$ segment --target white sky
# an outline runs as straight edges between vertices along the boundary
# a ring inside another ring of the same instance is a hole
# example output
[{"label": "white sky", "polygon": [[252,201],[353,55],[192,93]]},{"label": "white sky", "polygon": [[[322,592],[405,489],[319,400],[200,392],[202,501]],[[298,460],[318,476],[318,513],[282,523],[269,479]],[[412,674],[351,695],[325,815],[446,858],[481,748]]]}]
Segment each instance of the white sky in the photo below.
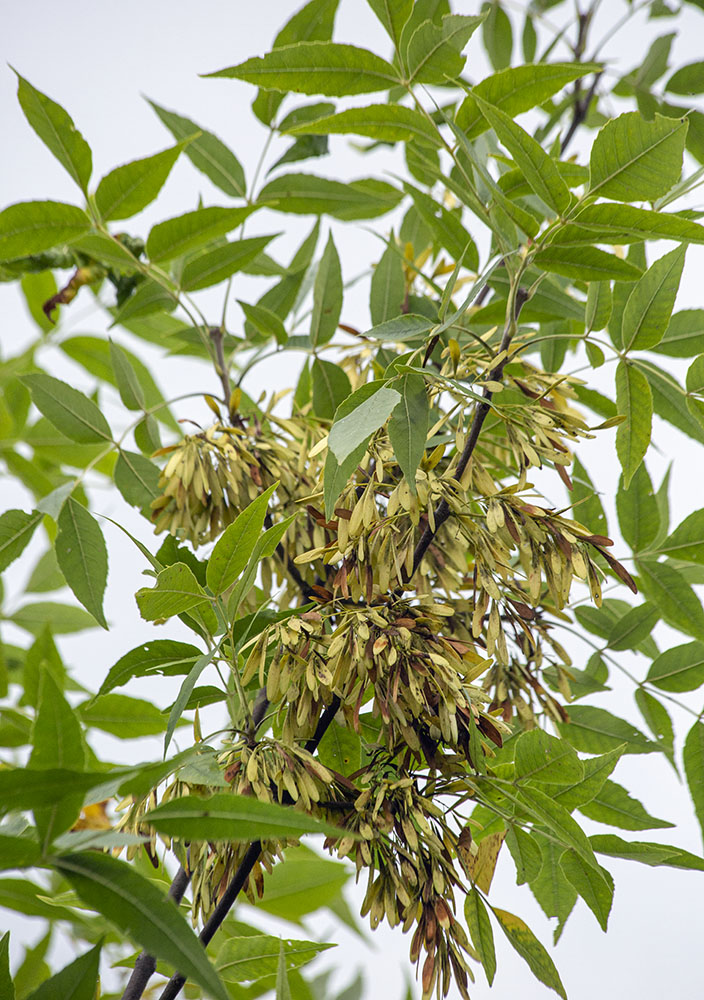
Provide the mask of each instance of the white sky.
[{"label": "white sky", "polygon": [[[266,51],[282,22],[301,5],[295,0],[264,0],[260,3],[123,0],[122,4],[60,5],[43,0],[28,0],[22,5],[5,6],[2,58],[67,109],[94,150],[94,183],[117,164],[164,149],[172,141],[140,93],[212,130],[234,149],[251,178],[265,133],[248,110],[255,90],[232,80],[200,80],[197,76]],[[701,937],[704,915],[702,874],[652,868],[606,859],[616,881],[616,894],[607,936],[580,900],[553,955],[571,1000],[624,996],[655,1000],[672,993],[685,1000],[700,996],[704,973]],[[128,549],[116,529],[105,526],[111,563],[105,611],[116,629],[65,639],[61,648],[85,685],[95,689],[119,655],[154,635],[154,628],[139,621],[132,595],[143,584],[141,555]],[[25,122],[15,97],[14,73],[0,70],[0,103],[5,151],[0,160],[0,203],[46,198],[77,201],[72,182]],[[340,970],[334,981],[339,989],[363,964],[369,998],[385,995],[391,1000],[405,996],[408,938],[385,929],[375,933],[369,950],[322,914],[314,925],[315,934],[342,944],[333,957]],[[701,853],[701,839],[686,789],[675,781],[666,763],[653,755],[627,758],[614,776],[642,800],[650,812],[681,824],[661,838]],[[625,70],[639,64],[653,35],[677,30],[673,66],[701,58],[704,16],[688,6],[679,20],[636,21],[604,51]],[[144,235],[152,223],[189,209],[202,193],[205,204],[226,204],[226,199],[182,157],[157,202],[128,225]],[[692,460],[692,442],[660,424],[654,437],[664,454],[648,460],[651,473],[658,483],[675,448],[672,506],[677,521],[691,509],[690,499],[702,476]],[[553,994],[537,982],[496,932],[499,970],[491,991],[479,967],[472,997],[481,1000],[519,994],[523,1000],[541,1000]],[[517,889],[509,854],[500,860],[491,895],[493,903],[521,915],[547,946],[552,930],[526,886]],[[360,159],[343,136],[330,138],[334,158],[300,164],[301,170],[344,178],[377,174],[398,162],[386,153]],[[364,0],[341,0],[335,38],[387,52],[388,44]],[[0,285],[0,355],[16,354],[34,331],[14,290]],[[213,375],[203,365],[190,361],[158,361],[154,374],[167,396],[194,389],[217,391]],[[380,243],[359,226],[333,224],[347,281],[378,256]],[[259,214],[248,233],[287,231],[269,250],[285,261],[311,220]],[[608,498],[617,480],[612,435],[604,434],[586,452],[585,463]],[[66,313],[65,330],[71,333],[101,333],[106,326],[85,292]],[[679,306],[698,307],[702,248],[690,248]],[[87,389],[91,380],[53,347],[41,356],[52,372]],[[346,300],[342,320],[364,328],[367,322],[365,285],[359,284]],[[291,383],[288,361],[274,371],[262,365],[248,387],[250,392]],[[602,704],[641,725],[629,683]],[[234,298],[255,301],[265,286],[261,279],[243,279],[234,290],[231,321],[235,329],[240,316]],[[143,745],[126,746],[106,736],[100,747],[105,758],[144,755]],[[117,498],[94,492],[94,508],[101,513],[124,518],[125,506]],[[0,910],[0,926],[12,927],[23,941],[35,935],[35,925]],[[625,11],[625,3],[603,0],[598,36]],[[477,80],[486,69],[477,38],[469,45],[468,73]],[[158,360],[159,353],[119,330],[115,338],[148,360]],[[39,550],[35,545],[15,570],[9,586],[18,589]],[[158,688],[133,691],[166,704],[174,692],[161,682]],[[573,5],[565,3],[547,16],[553,23],[564,24]],[[178,416],[206,418],[201,404],[178,408]],[[149,543],[151,531],[135,515],[128,525]],[[455,12],[475,14],[480,3],[457,0]],[[630,839],[659,840],[658,831],[646,831]],[[17,492],[7,502],[22,506],[27,498]],[[632,661],[639,677],[647,666],[642,659]],[[612,831],[584,821],[590,832]],[[681,741],[687,717],[677,716]],[[151,741],[150,754],[160,755],[159,741]],[[377,224],[383,232],[391,224],[383,219]]]}]

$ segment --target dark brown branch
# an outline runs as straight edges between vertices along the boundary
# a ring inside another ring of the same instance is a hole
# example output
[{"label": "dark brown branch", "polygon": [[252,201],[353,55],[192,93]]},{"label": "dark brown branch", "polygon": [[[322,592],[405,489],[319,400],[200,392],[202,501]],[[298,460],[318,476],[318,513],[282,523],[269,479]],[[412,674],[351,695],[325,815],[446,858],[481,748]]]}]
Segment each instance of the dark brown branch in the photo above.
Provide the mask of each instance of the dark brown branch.
[{"label": "dark brown branch", "polygon": [[[485,388],[483,394],[484,400],[476,405],[468,437],[461,455],[454,475],[457,480],[461,479],[477,444],[482,427],[491,408],[492,391]],[[523,306],[528,298],[528,292],[520,287],[516,293],[514,309],[506,324],[498,352],[505,355],[491,370],[488,377],[488,381],[501,381],[508,358],[506,353],[510,344],[516,322]],[[450,515],[450,507],[443,498],[438,505],[434,513],[435,530],[428,524],[417,544],[414,554],[413,568],[409,578],[414,574],[438,531]]]},{"label": "dark brown branch", "polygon": [[601,72],[596,74],[589,90],[583,97],[576,97],[573,112],[573,118],[569,128],[561,144],[561,156],[565,152],[571,140],[579,127],[585,120],[592,100],[602,74]]},{"label": "dark brown branch", "polygon": [[[139,1000],[156,968],[156,958],[143,951],[138,957],[129,980],[122,996],[122,1000]],[[182,866],[174,878],[167,895],[178,905],[182,899],[191,877]]]},{"label": "dark brown branch", "polygon": [[[199,937],[204,945],[208,944],[227,916],[261,854],[261,841],[254,841],[250,845],[243,859],[215,909],[204,926]],[[331,703],[322,714],[314,735],[307,742],[305,748],[310,754],[315,751],[340,707],[340,698],[334,697]],[[177,973],[170,980],[161,995],[160,1000],[175,1000],[186,981],[185,977]],[[290,796],[286,794],[283,798],[286,804],[291,804]],[[141,994],[135,994],[131,1000],[136,1000]]]}]

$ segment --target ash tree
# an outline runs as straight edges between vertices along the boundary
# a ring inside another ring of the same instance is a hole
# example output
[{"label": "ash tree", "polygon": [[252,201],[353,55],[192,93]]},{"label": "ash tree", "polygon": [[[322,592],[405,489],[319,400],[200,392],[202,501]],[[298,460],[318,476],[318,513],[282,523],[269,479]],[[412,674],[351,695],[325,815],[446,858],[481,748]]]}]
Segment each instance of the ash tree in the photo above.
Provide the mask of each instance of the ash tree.
[{"label": "ash tree", "polygon": [[[337,0],[312,0],[283,26],[269,52],[206,75],[251,83],[266,170],[247,177],[235,150],[206,127],[153,103],[171,144],[94,179],[89,145],[65,109],[18,73],[18,98],[28,124],[77,184],[75,204],[36,199],[0,211],[0,278],[19,284],[36,327],[29,347],[2,360],[1,465],[27,503],[0,516],[0,568],[35,554],[24,597],[3,610],[2,666],[0,864],[0,903],[45,922],[45,935],[17,971],[17,996],[86,998],[106,996],[216,997],[329,997],[325,982],[303,968],[330,945],[262,933],[236,902],[294,921],[322,906],[355,923],[340,892],[352,871],[366,888],[360,915],[405,932],[423,996],[467,995],[479,968],[491,984],[496,970],[494,934],[504,935],[541,982],[566,996],[552,957],[520,916],[506,911],[490,883],[503,856],[561,931],[579,898],[605,930],[614,894],[609,858],[702,871],[704,859],[674,845],[632,837],[665,826],[616,780],[622,754],[663,754],[687,779],[698,820],[704,823],[704,733],[698,691],[704,681],[704,613],[694,587],[704,581],[704,509],[670,524],[667,481],[653,486],[648,470],[653,417],[704,444],[704,310],[673,311],[689,244],[704,244],[704,229],[687,199],[703,175],[704,118],[691,97],[704,91],[704,64],[668,67],[673,32],[654,37],[661,20],[678,21],[667,3],[651,3],[653,42],[640,66],[617,70],[601,61],[595,2],[572,19],[561,1],[533,0],[520,16],[494,1],[471,14],[452,12],[446,0],[367,0],[389,38],[381,54],[333,38]],[[162,627],[115,662],[95,663],[93,689],[78,684],[62,661],[60,636],[108,624],[106,527],[111,544],[138,547],[148,579],[136,592],[133,615]],[[221,195],[146,229],[132,219],[157,198],[177,159],[187,157]],[[379,255],[363,263],[371,322],[345,305],[360,269],[340,265],[341,222],[375,228]],[[397,174],[340,182],[328,151],[350,136],[363,156],[381,145],[400,150]],[[608,525],[595,473],[579,457],[594,436],[619,456],[618,525]],[[163,736],[163,756],[138,765],[100,759],[101,734]],[[164,396],[140,342],[192,366],[192,392],[175,400]],[[77,299],[95,301],[106,313],[106,335],[65,333]],[[284,359],[295,381],[254,398],[248,373]],[[601,706],[619,669],[633,681],[632,723]],[[275,236],[294,215],[312,226],[290,259],[277,256]],[[43,958],[57,927],[75,943],[78,958],[56,971]],[[85,392],[51,373],[49,346],[82,369]],[[144,678],[179,692],[166,709],[134,695]],[[0,959],[2,996],[14,996],[5,934]],[[247,302],[237,286],[255,274],[266,290]],[[492,71],[477,80],[470,55],[483,47]],[[690,726],[675,736],[670,704],[689,712]],[[107,489],[125,517],[103,517]],[[586,835],[584,817],[619,831]],[[575,633],[593,652],[571,656]],[[67,585],[77,602],[50,597]],[[680,633],[663,643],[659,622]],[[130,507],[145,518],[134,534]],[[622,4],[621,28],[635,10]]]}]

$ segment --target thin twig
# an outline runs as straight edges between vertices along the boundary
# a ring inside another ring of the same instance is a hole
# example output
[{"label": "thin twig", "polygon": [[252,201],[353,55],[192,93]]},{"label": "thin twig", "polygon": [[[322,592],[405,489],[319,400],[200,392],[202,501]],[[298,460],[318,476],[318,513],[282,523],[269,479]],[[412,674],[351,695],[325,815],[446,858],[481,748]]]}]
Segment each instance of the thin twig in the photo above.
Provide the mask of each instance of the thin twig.
[{"label": "thin twig", "polygon": [[[466,443],[454,474],[457,480],[461,479],[477,444],[482,427],[491,407],[492,391],[485,388],[483,394],[484,400],[477,404]],[[498,353],[504,355],[497,365],[490,372],[488,381],[501,381],[504,368],[508,360],[507,351],[511,341],[519,314],[528,297],[528,291],[519,287],[516,293],[514,306],[507,320]],[[418,568],[424,556],[442,524],[447,520],[451,512],[447,501],[442,498],[434,513],[435,530],[432,530],[429,523],[416,546],[410,579]]]},{"label": "thin twig", "polygon": [[214,347],[216,356],[216,371],[220,379],[223,390],[225,407],[229,409],[231,392],[228,365],[225,358],[223,345],[224,337],[224,331],[222,327],[211,327],[209,331],[210,337]]}]

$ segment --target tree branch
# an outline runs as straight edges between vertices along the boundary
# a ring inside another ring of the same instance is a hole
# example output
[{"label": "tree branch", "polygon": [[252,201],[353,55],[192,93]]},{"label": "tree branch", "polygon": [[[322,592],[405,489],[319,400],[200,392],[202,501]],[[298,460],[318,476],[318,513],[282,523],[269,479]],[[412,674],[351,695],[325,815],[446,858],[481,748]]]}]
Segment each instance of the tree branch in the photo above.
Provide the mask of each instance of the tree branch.
[{"label": "tree branch", "polygon": [[[455,479],[460,480],[469,462],[478,441],[483,424],[491,408],[490,404],[494,393],[485,388],[483,394],[484,400],[477,404],[468,436],[455,473]],[[416,546],[412,570],[406,582],[413,576],[438,531],[450,515],[450,508],[444,498],[438,505],[434,513],[435,527],[433,531],[428,523]],[[500,354],[507,351],[514,333],[516,322],[522,308],[529,296],[528,291],[519,287],[516,292],[513,306],[510,310],[511,314],[507,320],[499,349]],[[488,381],[501,381],[508,357],[504,356],[501,360],[490,372]]]},{"label": "tree branch", "polygon": [[[261,841],[254,841],[249,846],[243,859],[215,909],[204,926],[199,937],[203,944],[207,945],[222,924],[237,898],[261,854]],[[312,754],[317,748],[340,706],[340,699],[336,696],[322,714],[314,735],[306,742],[305,749]],[[159,1000],[175,1000],[187,979],[179,973],[176,973],[163,990]],[[291,804],[291,798],[285,793],[283,800],[285,804]],[[135,994],[130,1000],[138,1000],[142,993]],[[121,1000],[128,1000],[125,995]]]}]

